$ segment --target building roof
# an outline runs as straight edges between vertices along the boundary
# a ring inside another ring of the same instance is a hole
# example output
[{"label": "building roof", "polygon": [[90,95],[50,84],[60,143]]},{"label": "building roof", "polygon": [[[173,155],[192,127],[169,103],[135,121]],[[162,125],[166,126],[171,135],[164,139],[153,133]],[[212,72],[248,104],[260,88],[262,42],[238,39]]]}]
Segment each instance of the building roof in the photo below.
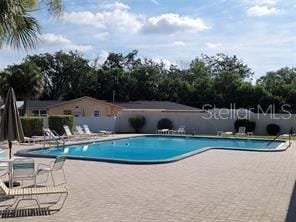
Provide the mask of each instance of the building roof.
[{"label": "building roof", "polygon": [[63,101],[53,100],[28,100],[26,106],[26,108],[31,109],[46,109],[47,107],[55,105],[60,103]]},{"label": "building roof", "polygon": [[74,99],[66,101],[58,101],[60,102],[49,106],[47,107],[49,108],[54,107],[70,103],[85,99],[87,99],[92,100],[92,101],[101,103],[112,106],[117,108],[121,109],[123,108],[115,104],[111,103],[105,101],[90,97],[86,96],[82,96],[84,97],[81,97]]},{"label": "building roof", "polygon": [[[84,97],[77,98],[72,100],[65,101],[51,100],[28,100],[26,106],[27,109],[45,109],[69,103],[83,99],[90,99],[94,101],[95,102],[99,102],[103,103],[119,108],[124,109],[128,109],[133,110],[131,109],[140,110],[156,110],[179,111],[200,111],[200,109],[193,107],[177,103],[166,101],[141,101],[125,102],[111,103],[101,100],[96,99],[91,97],[84,96]],[[18,109],[19,109],[23,108],[24,102],[25,101],[17,101],[17,105]],[[2,104],[1,109],[5,108]]]},{"label": "building roof", "polygon": [[[23,109],[24,101],[16,101],[17,109]],[[5,105],[4,103],[0,108],[0,109],[4,109]]]},{"label": "building roof", "polygon": [[133,101],[135,102],[116,103],[115,104],[124,108],[125,109],[145,109],[164,110],[175,110],[192,111],[196,111],[201,110],[194,107],[189,106],[177,103],[166,101]]}]

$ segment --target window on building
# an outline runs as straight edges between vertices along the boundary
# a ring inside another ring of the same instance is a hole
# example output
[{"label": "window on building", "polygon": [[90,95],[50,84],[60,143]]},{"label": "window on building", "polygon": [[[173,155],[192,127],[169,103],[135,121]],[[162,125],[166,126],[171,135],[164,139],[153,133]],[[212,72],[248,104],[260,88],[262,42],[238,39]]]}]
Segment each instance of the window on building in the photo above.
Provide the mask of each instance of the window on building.
[{"label": "window on building", "polygon": [[47,116],[47,111],[45,110],[40,110],[40,116]]},{"label": "window on building", "polygon": [[98,111],[94,111],[94,117],[99,117],[100,116],[100,112]]},{"label": "window on building", "polygon": [[35,116],[39,116],[39,110],[32,110],[32,115]]},{"label": "window on building", "polygon": [[64,115],[72,115],[72,111],[70,110],[64,110]]}]

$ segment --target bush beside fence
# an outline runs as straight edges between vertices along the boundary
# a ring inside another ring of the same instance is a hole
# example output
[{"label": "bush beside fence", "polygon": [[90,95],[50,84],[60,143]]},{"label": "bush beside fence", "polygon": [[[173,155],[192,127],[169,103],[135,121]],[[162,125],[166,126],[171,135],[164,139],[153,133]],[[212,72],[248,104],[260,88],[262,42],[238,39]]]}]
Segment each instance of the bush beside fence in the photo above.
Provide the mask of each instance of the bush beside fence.
[{"label": "bush beside fence", "polygon": [[23,130],[25,136],[29,137],[34,136],[40,136],[43,134],[43,130],[44,120],[42,117],[21,117],[21,121]]},{"label": "bush beside fence", "polygon": [[56,131],[59,135],[63,135],[64,134],[64,130],[63,126],[65,125],[69,126],[70,129],[73,129],[74,121],[74,116],[70,115],[53,115],[48,117],[48,125],[50,129]]}]

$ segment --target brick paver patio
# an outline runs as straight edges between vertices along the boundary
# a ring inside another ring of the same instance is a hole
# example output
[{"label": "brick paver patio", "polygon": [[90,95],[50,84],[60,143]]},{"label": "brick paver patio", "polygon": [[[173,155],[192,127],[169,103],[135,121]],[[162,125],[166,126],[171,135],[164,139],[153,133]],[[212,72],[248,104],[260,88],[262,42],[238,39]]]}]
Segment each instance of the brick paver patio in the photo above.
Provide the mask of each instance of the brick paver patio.
[{"label": "brick paver patio", "polygon": [[[296,174],[296,142],[285,152],[273,152],[267,153],[239,151],[211,150],[174,163],[159,165],[129,165],[73,160],[67,160],[65,167],[70,195],[63,209],[54,215],[6,219],[1,221],[84,221],[88,222],[95,221],[133,221],[137,222],[146,221],[197,221],[272,221],[276,222],[287,221],[296,221],[296,190],[295,186]],[[35,159],[47,163],[50,159]]]}]

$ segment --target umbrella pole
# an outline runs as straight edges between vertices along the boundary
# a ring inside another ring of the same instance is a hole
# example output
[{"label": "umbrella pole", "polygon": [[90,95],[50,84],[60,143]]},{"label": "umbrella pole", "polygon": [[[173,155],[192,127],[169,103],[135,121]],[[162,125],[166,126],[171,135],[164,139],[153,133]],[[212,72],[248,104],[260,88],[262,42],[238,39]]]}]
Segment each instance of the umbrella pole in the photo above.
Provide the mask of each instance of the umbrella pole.
[{"label": "umbrella pole", "polygon": [[9,159],[11,159],[12,146],[12,142],[10,141],[8,141],[9,145]]}]

